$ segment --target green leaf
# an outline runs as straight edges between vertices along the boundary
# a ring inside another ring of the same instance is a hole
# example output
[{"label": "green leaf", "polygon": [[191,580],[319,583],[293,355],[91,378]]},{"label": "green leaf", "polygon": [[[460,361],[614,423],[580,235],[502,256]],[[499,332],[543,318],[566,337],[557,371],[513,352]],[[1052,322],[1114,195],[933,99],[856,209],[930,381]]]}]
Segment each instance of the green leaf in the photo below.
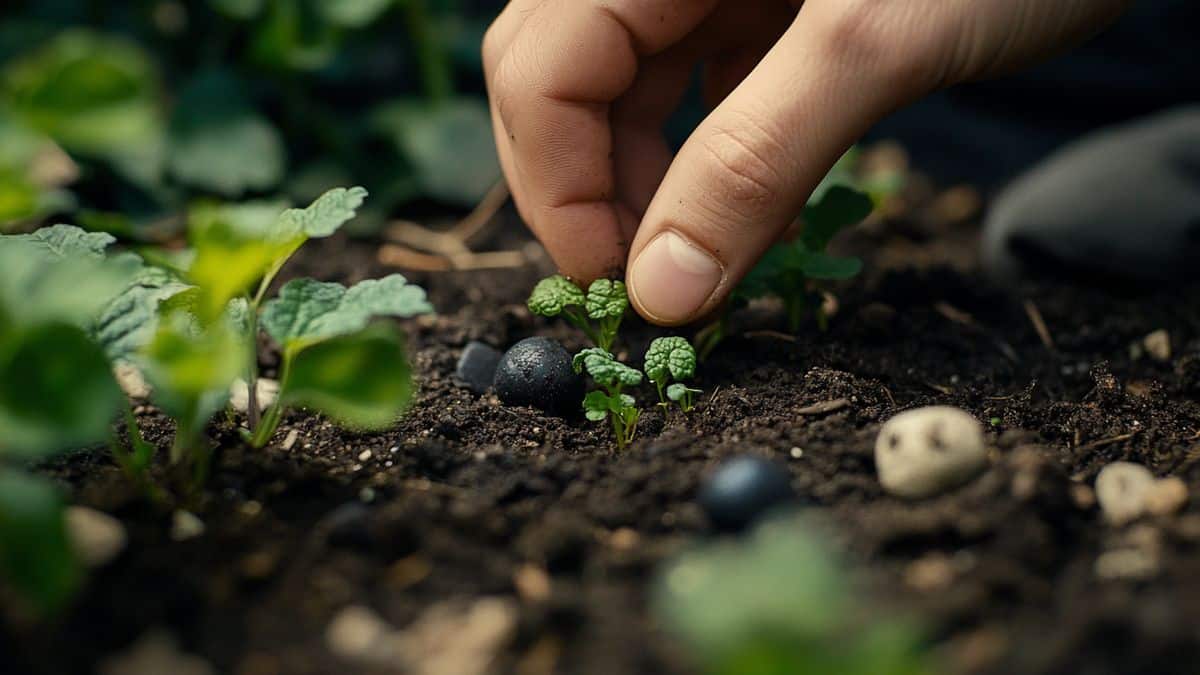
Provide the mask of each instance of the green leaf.
[{"label": "green leaf", "polygon": [[112,375],[110,363],[103,352],[80,328],[62,323],[45,323],[0,340],[0,454],[10,454],[22,457],[36,457],[104,441],[108,436],[112,422],[125,399]]},{"label": "green leaf", "polygon": [[668,565],[655,585],[653,604],[655,612],[666,626],[705,657],[706,662],[718,663],[764,636],[779,636],[787,645],[834,639],[833,631],[845,621],[849,603],[838,563],[816,537],[790,520],[768,521],[745,540],[717,541],[686,552]]},{"label": "green leaf", "polygon": [[196,257],[187,274],[189,281],[198,287],[200,298],[196,306],[196,314],[203,322],[211,322],[219,317],[230,300],[249,291],[279,260],[284,259],[295,248],[287,248],[272,240],[253,237],[238,231],[235,225],[227,221],[220,221],[201,228],[192,228],[191,243],[196,252]]},{"label": "green leaf", "polygon": [[361,187],[331,189],[319,197],[308,207],[301,209],[288,209],[281,214],[272,232],[274,238],[282,241],[293,237],[322,238],[332,235],[343,225],[354,217],[368,195],[367,191]]},{"label": "green leaf", "polygon": [[400,101],[386,104],[374,111],[371,117],[374,127],[393,143],[402,156],[412,165],[424,192],[432,198],[462,206],[474,206],[501,176],[488,109],[483,100],[460,98],[438,103],[423,101]]},{"label": "green leaf", "polygon": [[239,82],[224,71],[206,71],[195,77],[181,92],[170,126],[170,142],[169,167],[174,176],[187,185],[233,197],[249,190],[262,191],[275,187],[283,177],[285,158],[283,139],[277,129],[253,107]]},{"label": "green leaf", "polygon": [[858,223],[870,215],[874,206],[869,196],[854,189],[841,185],[834,185],[825,192],[819,201],[807,205],[804,211],[804,228],[799,240],[808,251],[823,252],[833,237],[844,228]]},{"label": "green leaf", "polygon": [[696,393],[700,390],[692,389],[681,383],[675,383],[670,385],[666,389],[666,395],[668,399],[674,402],[678,402],[686,397],[689,392]]},{"label": "green leaf", "polygon": [[583,291],[566,277],[557,274],[538,281],[526,304],[531,312],[540,316],[551,317],[558,316],[566,307],[575,306],[583,307],[587,301]]},{"label": "green leaf", "polygon": [[629,304],[626,288],[624,282],[605,279],[600,279],[593,282],[588,288],[585,305],[588,316],[593,319],[616,318],[622,317],[627,309]]},{"label": "green leaf", "polygon": [[668,374],[675,380],[691,379],[694,375],[696,364],[696,353],[691,344],[684,338],[677,336],[660,337],[652,341],[645,356],[645,371],[647,376],[651,381],[661,383],[666,382]]},{"label": "green leaf", "polygon": [[288,351],[294,352],[314,343],[363,330],[374,317],[409,317],[433,311],[422,288],[408,283],[402,275],[396,274],[377,280],[363,281],[348,289],[339,284],[303,279],[292,280],[282,288],[278,297],[265,305],[262,315],[262,324],[267,332]]},{"label": "green leaf", "polygon": [[291,363],[280,393],[280,400],[286,404],[308,406],[347,426],[365,429],[378,429],[388,427],[402,414],[412,398],[413,384],[402,338],[393,327],[386,324],[376,324],[354,334],[342,335],[311,346],[300,352]]},{"label": "green leaf", "polygon": [[253,18],[260,14],[265,4],[266,0],[209,0],[209,4],[218,11],[233,18],[244,20]]},{"label": "green leaf", "polygon": [[92,334],[112,360],[129,359],[147,345],[153,338],[157,330],[160,303],[193,287],[185,284],[168,271],[155,267],[145,267],[139,271],[131,284],[105,308],[92,329]]},{"label": "green leaf", "polygon": [[805,276],[812,279],[839,280],[852,278],[860,273],[862,269],[862,261],[857,258],[849,258],[829,256],[822,253],[809,253],[805,258],[800,268]]},{"label": "green leaf", "polygon": [[62,321],[83,327],[95,320],[106,305],[128,285],[141,266],[135,255],[125,255],[103,258],[103,249],[111,239],[109,235],[88,233],[70,226],[56,226],[27,235],[0,236],[0,306],[12,321],[26,325],[44,321]]},{"label": "green leaf", "polygon": [[617,361],[612,354],[598,347],[584,349],[573,358],[573,367],[576,373],[585,371],[599,384],[606,387],[625,386],[635,386],[641,383],[643,376],[641,372]]},{"label": "green leaf", "polygon": [[317,0],[316,5],[317,10],[331,23],[348,28],[362,28],[372,23],[393,6],[393,0]]},{"label": "green leaf", "polygon": [[607,418],[611,408],[610,398],[605,392],[596,390],[588,393],[585,397],[583,404],[586,418],[591,421],[596,422],[602,421]]},{"label": "green leaf", "polygon": [[[202,326],[187,312],[165,308],[154,338],[142,353],[139,363],[154,391],[153,400],[165,411],[191,430],[202,424],[226,403],[232,383],[244,373],[248,357],[244,339],[234,328],[232,321],[220,320]],[[173,297],[169,304],[188,294],[184,293]]]},{"label": "green leaf", "polygon": [[57,487],[47,480],[12,471],[0,471],[0,570],[8,583],[43,612],[52,612],[62,607],[72,596],[82,581],[83,571],[73,552],[67,535],[62,501]]},{"label": "green leaf", "polygon": [[6,100],[16,116],[32,127],[45,133],[72,151],[106,157],[124,156],[162,143],[163,125],[158,103],[160,96],[157,72],[149,55],[134,44],[123,39],[79,29],[64,31],[35,51],[10,63],[0,74],[0,99]]}]

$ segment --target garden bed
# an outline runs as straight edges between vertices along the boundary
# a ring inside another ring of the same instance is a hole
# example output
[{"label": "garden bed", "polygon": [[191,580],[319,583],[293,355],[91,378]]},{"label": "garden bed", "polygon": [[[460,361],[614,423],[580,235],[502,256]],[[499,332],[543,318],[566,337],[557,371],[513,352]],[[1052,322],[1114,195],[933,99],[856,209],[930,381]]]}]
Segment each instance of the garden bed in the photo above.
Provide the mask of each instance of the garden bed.
[{"label": "garden bed", "polygon": [[[951,672],[1186,673],[1200,655],[1200,509],[1117,529],[1103,523],[1089,488],[1100,467],[1117,458],[1142,462],[1159,475],[1178,475],[1200,495],[1200,288],[1094,289],[1046,283],[1005,294],[984,280],[976,262],[976,228],[945,195],[858,228],[843,244],[866,260],[865,275],[837,291],[839,309],[827,332],[782,333],[771,307],[755,306],[740,314],[740,326],[698,371],[699,407],[688,417],[646,411],[635,443],[618,454],[605,426],[501,405],[491,394],[476,395],[454,382],[455,360],[470,339],[502,348],[535,333],[560,339],[575,352],[584,337],[563,324],[532,317],[522,303],[535,281],[551,270],[548,260],[494,271],[407,274],[426,288],[438,315],[405,320],[420,389],[411,413],[386,434],[355,435],[305,413],[289,413],[267,449],[247,450],[229,423],[213,429],[222,445],[206,492],[193,509],[205,525],[201,535],[175,542],[170,511],[147,505],[104,452],[75,454],[44,469],[71,486],[77,502],[116,514],[128,529],[129,545],[114,563],[96,572],[67,615],[47,628],[9,617],[0,641],[0,672],[83,673],[159,626],[222,673],[260,675],[375,671],[332,655],[326,635],[330,622],[345,606],[367,605],[395,627],[409,626],[434,604],[500,597],[513,601],[498,660],[503,673],[691,673],[684,655],[651,619],[646,598],[658,565],[709,528],[694,498],[703,475],[722,457],[748,452],[785,461],[807,509],[859,567],[858,586],[889,604],[920,617]],[[994,464],[983,477],[942,497],[910,503],[884,495],[874,474],[873,445],[880,424],[897,411],[929,403],[961,406],[989,424]],[[378,244],[336,237],[311,244],[283,273],[350,283],[396,271],[377,262]],[[495,247],[516,249],[528,241],[511,212],[504,210],[489,234]],[[171,429],[153,408],[138,408],[148,440],[169,446]],[[1132,347],[1155,330],[1166,330],[1174,351],[1163,361]],[[622,336],[624,348],[636,356],[660,330],[632,321]],[[1132,571],[1097,562],[1114,550],[1140,550],[1146,565]],[[261,358],[269,377],[276,357],[267,348]]]}]

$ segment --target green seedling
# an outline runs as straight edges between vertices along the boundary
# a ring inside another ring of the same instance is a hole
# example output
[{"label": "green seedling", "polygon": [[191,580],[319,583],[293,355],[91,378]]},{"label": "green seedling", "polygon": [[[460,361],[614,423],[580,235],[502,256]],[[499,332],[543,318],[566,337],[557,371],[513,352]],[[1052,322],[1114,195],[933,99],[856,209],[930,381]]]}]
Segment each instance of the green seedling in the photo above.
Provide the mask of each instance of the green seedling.
[{"label": "green seedling", "polygon": [[[838,232],[865,219],[873,209],[872,197],[845,185],[835,184],[820,188],[806,207],[802,218],[804,226],[801,235],[794,240],[777,244],[767,251],[760,261],[744,278],[731,294],[730,309],[743,306],[751,300],[764,297],[778,297],[783,303],[788,327],[793,333],[800,329],[806,316],[813,315],[820,329],[827,330],[828,319],[822,308],[822,282],[852,278],[860,273],[863,263],[857,258],[830,256],[825,249]],[[696,333],[694,343],[701,360],[705,359],[728,334],[730,325],[728,311]]]},{"label": "green seedling", "polygon": [[527,302],[528,309],[535,314],[547,317],[561,316],[586,334],[594,345],[605,351],[610,351],[615,342],[619,328],[629,305],[625,284],[620,281],[601,279],[591,283],[586,293],[567,278],[560,275],[554,275],[540,281],[535,287]]},{"label": "green seedling", "polygon": [[609,418],[619,450],[623,449],[635,436],[640,413],[632,396],[623,392],[623,388],[639,386],[643,377],[641,372],[617,361],[613,355],[604,349],[593,347],[582,351],[574,357],[573,366],[576,372],[587,372],[601,389],[588,393],[583,403],[586,417],[590,420],[599,422]]},{"label": "green seedling", "polygon": [[674,336],[657,338],[652,341],[646,353],[644,369],[647,377],[656,387],[661,407],[665,409],[669,406],[668,401],[676,402],[685,414],[694,407],[693,396],[701,390],[690,388],[681,381],[694,378],[697,357],[694,348],[685,338]]},{"label": "green seedling", "polygon": [[707,675],[787,675],[833,673],[844,675],[928,675],[932,672],[918,632],[906,621],[871,613],[871,604],[853,596],[837,560],[820,539],[785,516],[762,524],[745,539],[712,541],[687,551],[668,564],[655,583],[652,608],[665,627],[684,643]]}]

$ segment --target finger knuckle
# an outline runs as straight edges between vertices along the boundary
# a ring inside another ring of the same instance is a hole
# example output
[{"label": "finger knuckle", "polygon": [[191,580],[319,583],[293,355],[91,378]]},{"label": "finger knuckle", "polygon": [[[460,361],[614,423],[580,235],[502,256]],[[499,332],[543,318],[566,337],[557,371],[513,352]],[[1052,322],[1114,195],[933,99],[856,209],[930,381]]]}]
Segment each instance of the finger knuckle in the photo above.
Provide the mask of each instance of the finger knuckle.
[{"label": "finger knuckle", "polygon": [[504,46],[502,43],[502,38],[496,24],[492,24],[485,33],[481,45],[481,56],[485,75],[493,73],[501,60],[504,52]]},{"label": "finger knuckle", "polygon": [[941,42],[940,32],[922,23],[923,17],[913,9],[912,4],[893,0],[841,0],[827,18],[827,25],[822,33],[825,37],[825,51],[837,62],[858,67],[865,67],[886,77],[888,82],[920,85],[936,79],[941,67],[937,45]]},{"label": "finger knuckle", "polygon": [[784,183],[783,173],[778,165],[785,153],[775,135],[760,124],[743,117],[716,127],[702,137],[701,146],[715,174],[713,184],[722,186],[722,190],[717,196],[742,207],[765,208],[778,198]]}]

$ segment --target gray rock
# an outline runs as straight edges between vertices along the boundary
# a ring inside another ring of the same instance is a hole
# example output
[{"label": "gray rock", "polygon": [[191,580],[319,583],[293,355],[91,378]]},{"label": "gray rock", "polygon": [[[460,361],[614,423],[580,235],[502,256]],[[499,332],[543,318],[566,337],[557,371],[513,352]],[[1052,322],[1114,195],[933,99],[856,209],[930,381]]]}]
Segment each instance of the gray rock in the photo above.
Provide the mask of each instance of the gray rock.
[{"label": "gray rock", "polygon": [[91,508],[80,506],[68,506],[65,513],[66,528],[71,545],[87,567],[101,567],[112,561],[123,551],[127,544],[126,530],[120,521],[109,515]]},{"label": "gray rock", "polygon": [[464,349],[456,365],[455,376],[460,383],[468,389],[477,394],[484,394],[492,385],[498,364],[503,355],[500,351],[482,342],[472,340]]},{"label": "gray rock", "polygon": [[1001,281],[1012,281],[1026,275],[1112,277],[1147,283],[1199,278],[1200,242],[1200,106],[1178,108],[1131,124],[1098,132],[1065,147],[1013,182],[994,203],[985,225],[983,256],[988,270]]}]

